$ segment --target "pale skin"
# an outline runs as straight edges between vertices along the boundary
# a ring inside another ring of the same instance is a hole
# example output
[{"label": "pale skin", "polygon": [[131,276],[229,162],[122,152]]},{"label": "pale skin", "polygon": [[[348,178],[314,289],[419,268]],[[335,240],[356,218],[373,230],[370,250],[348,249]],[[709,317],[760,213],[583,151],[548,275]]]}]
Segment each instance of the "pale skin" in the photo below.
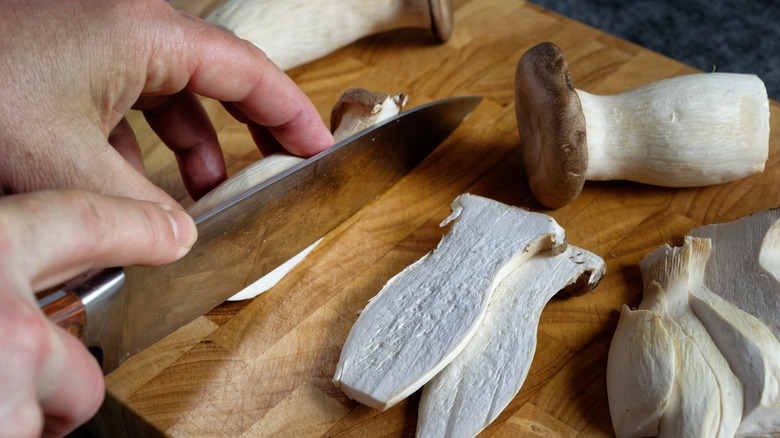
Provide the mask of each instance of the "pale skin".
[{"label": "pale skin", "polygon": [[283,149],[300,156],[310,156],[332,145],[333,139],[311,102],[289,77],[271,63],[259,49],[195,18],[170,8],[163,0],[52,0],[31,2],[12,0],[0,4],[0,165],[0,228],[0,425],[0,437],[62,436],[93,416],[104,397],[103,377],[97,363],[78,340],[50,323],[39,310],[33,294],[90,268],[136,264],[155,265],[171,262],[186,254],[198,235],[193,223],[175,200],[145,178],[139,148],[124,116],[129,109],[142,110],[152,128],[176,155],[185,186],[195,200],[226,178],[225,166],[215,132],[195,95],[220,100],[232,115],[247,125],[262,152]]}]

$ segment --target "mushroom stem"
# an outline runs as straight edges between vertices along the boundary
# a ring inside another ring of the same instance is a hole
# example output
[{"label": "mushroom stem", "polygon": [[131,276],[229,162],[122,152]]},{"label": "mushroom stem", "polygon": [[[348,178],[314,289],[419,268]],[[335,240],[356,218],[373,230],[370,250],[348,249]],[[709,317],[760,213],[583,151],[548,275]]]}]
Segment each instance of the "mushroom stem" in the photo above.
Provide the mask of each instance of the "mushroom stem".
[{"label": "mushroom stem", "polygon": [[369,35],[401,28],[420,28],[431,29],[443,42],[450,38],[452,30],[451,0],[249,0],[230,0],[211,13],[206,20],[233,33],[238,36],[251,42],[260,48],[283,70],[288,70],[319,58]]},{"label": "mushroom stem", "polygon": [[768,100],[763,82],[755,75],[721,73],[681,76],[653,83],[612,96],[601,96],[575,89],[580,99],[587,129],[588,161],[586,180],[627,180],[666,187],[692,187],[717,184],[762,172],[768,155]]}]

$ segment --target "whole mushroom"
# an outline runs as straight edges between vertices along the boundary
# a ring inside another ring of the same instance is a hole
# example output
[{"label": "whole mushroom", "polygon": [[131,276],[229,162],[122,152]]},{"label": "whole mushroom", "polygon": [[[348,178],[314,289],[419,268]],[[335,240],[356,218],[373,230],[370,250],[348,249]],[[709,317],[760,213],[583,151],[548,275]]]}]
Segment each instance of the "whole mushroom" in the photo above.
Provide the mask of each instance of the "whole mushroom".
[{"label": "whole mushroom", "polygon": [[274,63],[284,70],[288,70],[319,58],[369,35],[401,28],[422,28],[431,29],[434,35],[442,42],[449,40],[453,30],[452,0],[229,0],[206,17],[207,21],[229,31],[261,48]]},{"label": "whole mushroom", "polygon": [[540,203],[550,208],[561,208],[577,198],[586,180],[626,180],[666,187],[697,187],[722,183],[762,172],[768,157],[769,129],[769,103],[764,83],[755,75],[727,73],[704,73],[681,76],[652,83],[616,95],[600,96],[575,89],[565,55],[554,43],[544,42],[528,50],[518,62],[515,80],[515,107],[526,175],[532,193]]}]

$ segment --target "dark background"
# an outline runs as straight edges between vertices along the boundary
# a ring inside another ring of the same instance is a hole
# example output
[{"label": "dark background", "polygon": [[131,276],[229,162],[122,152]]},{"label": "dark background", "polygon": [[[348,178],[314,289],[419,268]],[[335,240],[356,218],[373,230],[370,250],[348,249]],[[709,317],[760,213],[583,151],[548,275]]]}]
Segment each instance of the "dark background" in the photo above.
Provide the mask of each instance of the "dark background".
[{"label": "dark background", "polygon": [[712,71],[756,74],[764,81],[770,98],[780,101],[780,0],[550,0],[531,0],[536,4],[675,59],[693,67],[707,72]]}]

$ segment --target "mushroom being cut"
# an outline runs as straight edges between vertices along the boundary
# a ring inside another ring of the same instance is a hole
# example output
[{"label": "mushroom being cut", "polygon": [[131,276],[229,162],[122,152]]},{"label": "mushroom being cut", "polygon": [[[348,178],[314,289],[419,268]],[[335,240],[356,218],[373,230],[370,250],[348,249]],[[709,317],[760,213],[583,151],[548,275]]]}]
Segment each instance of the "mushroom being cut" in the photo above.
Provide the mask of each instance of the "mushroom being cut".
[{"label": "mushroom being cut", "polygon": [[598,96],[575,88],[564,53],[554,43],[544,42],[528,50],[518,62],[515,79],[515,107],[526,175],[532,193],[540,203],[550,208],[561,208],[577,198],[586,180],[625,180],[666,187],[699,187],[727,182],[762,172],[768,156],[769,132],[769,102],[764,83],[755,75],[727,73],[705,73],[685,75],[648,84],[616,95]]},{"label": "mushroom being cut", "polygon": [[525,381],[535,353],[537,328],[543,308],[553,296],[564,290],[580,295],[593,289],[604,275],[606,268],[603,258],[569,244],[563,254],[546,251],[536,254],[506,276],[491,295],[485,315],[476,332],[464,349],[452,362],[423,387],[419,406],[417,438],[448,437],[473,438],[494,420],[514,398]]},{"label": "mushroom being cut", "polygon": [[363,88],[351,88],[342,94],[331,110],[330,125],[335,141],[338,143],[357,133],[401,112],[408,102],[408,96],[403,93],[398,93],[392,96],[388,94],[370,91]]},{"label": "mushroom being cut", "polygon": [[560,252],[566,248],[565,232],[550,216],[527,211],[478,196],[463,194],[452,203],[452,214],[441,224],[454,223],[436,248],[389,280],[379,293],[371,299],[354,324],[344,344],[333,380],[350,398],[377,409],[387,409],[417,390],[451,362],[463,349],[477,330],[484,316],[493,291],[510,272],[540,251],[553,250]]},{"label": "mushroom being cut", "polygon": [[288,70],[325,56],[364,37],[378,33],[401,28],[418,28],[431,29],[434,35],[442,42],[449,40],[453,30],[452,0],[229,0],[206,17],[207,21],[229,31],[262,49],[271,60],[283,70]]},{"label": "mushroom being cut", "polygon": [[[344,92],[333,106],[331,116],[331,128],[337,143],[370,127],[398,114],[408,102],[408,96],[400,92],[392,96],[359,88],[353,88]],[[270,178],[303,162],[304,158],[284,153],[275,153],[262,158],[236,173],[190,206],[187,210],[191,216],[196,217]],[[291,270],[301,262],[320,243],[321,238],[304,250],[228,299],[229,302],[253,298],[274,286]]]}]

